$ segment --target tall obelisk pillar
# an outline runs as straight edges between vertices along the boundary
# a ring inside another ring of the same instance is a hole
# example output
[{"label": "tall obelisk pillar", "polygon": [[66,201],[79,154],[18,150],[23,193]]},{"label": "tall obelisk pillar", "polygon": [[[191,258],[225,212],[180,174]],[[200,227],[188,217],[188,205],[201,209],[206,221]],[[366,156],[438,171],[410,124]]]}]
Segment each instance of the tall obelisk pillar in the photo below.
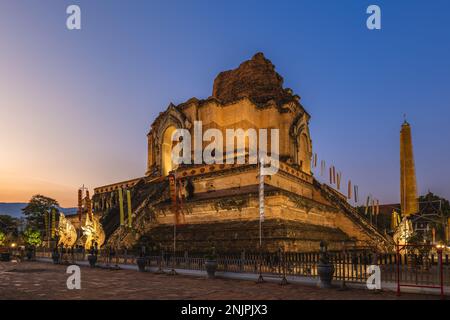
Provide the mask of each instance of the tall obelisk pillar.
[{"label": "tall obelisk pillar", "polygon": [[400,137],[400,163],[401,175],[400,173],[401,181],[401,211],[403,217],[407,217],[418,212],[417,188],[413,152],[411,132],[411,128],[408,122],[405,120],[401,128]]}]

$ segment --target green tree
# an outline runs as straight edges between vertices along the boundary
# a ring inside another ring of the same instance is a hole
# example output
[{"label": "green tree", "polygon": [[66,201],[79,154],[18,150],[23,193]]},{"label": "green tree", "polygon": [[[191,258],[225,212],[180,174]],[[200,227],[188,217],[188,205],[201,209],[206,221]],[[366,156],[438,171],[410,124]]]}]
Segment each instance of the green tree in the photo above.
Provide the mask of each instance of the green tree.
[{"label": "green tree", "polygon": [[44,214],[48,214],[52,208],[59,208],[59,203],[55,200],[51,198],[43,196],[38,194],[33,196],[26,207],[22,209],[23,212],[26,217],[28,227],[29,227],[35,230],[44,230],[45,228],[44,218]]},{"label": "green tree", "polygon": [[10,234],[14,236],[18,236],[18,230],[20,222],[20,220],[9,215],[0,215],[0,231],[1,231],[5,234]]},{"label": "green tree", "polygon": [[441,219],[440,221],[435,221],[432,225],[436,230],[436,239],[441,241],[445,240],[445,235],[446,231],[445,229],[447,224],[447,220],[450,216],[450,202],[446,199],[437,195],[433,194],[432,192],[428,192],[426,195],[420,196],[418,201],[422,203],[432,203],[436,204],[433,207],[440,209]]},{"label": "green tree", "polygon": [[4,234],[1,230],[0,232],[0,246],[4,246],[5,245],[6,237],[5,232]]},{"label": "green tree", "polygon": [[432,202],[432,201],[436,202],[440,201],[440,208],[442,212],[443,216],[450,217],[450,202],[446,199],[432,193],[433,192],[428,192],[427,194],[419,197],[419,202]]},{"label": "green tree", "polygon": [[30,228],[26,230],[25,230],[23,234],[24,242],[30,246],[38,246],[42,243],[41,234],[38,230],[33,230]]}]

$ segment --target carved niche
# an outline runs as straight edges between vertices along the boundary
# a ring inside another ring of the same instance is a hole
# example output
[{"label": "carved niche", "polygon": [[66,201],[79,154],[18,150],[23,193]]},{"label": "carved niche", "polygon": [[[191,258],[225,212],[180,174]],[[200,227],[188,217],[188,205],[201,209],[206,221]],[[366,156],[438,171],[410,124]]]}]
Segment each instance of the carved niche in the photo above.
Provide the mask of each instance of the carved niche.
[{"label": "carved niche", "polygon": [[146,175],[162,175],[162,170],[163,166],[162,161],[163,146],[165,133],[168,128],[185,129],[190,129],[192,125],[183,112],[180,111],[176,106],[171,103],[168,107],[165,112],[161,113],[153,123],[150,131],[147,136],[148,138],[148,159]]},{"label": "carved niche", "polygon": [[308,117],[306,113],[299,113],[295,118],[289,130],[291,144],[291,155],[293,162],[299,166],[303,172],[310,174],[311,170],[312,145],[310,137],[308,122]]}]

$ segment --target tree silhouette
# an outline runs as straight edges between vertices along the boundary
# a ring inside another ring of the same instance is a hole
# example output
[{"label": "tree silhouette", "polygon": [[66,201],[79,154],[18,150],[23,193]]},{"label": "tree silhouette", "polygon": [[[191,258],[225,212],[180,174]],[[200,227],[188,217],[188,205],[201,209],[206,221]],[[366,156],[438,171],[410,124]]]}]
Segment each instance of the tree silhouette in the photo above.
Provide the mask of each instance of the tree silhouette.
[{"label": "tree silhouette", "polygon": [[26,207],[22,209],[23,212],[26,217],[28,227],[37,230],[44,231],[45,227],[44,218],[44,214],[48,214],[52,208],[59,208],[59,203],[55,200],[51,198],[38,194],[33,196]]}]

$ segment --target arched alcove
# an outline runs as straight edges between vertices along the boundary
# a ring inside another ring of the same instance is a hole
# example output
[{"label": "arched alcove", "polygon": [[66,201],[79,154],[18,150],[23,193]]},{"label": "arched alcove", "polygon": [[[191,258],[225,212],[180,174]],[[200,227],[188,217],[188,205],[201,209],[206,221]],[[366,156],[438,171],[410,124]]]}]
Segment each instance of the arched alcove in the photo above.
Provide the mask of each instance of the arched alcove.
[{"label": "arched alcove", "polygon": [[163,136],[161,148],[161,160],[162,176],[166,176],[174,169],[174,165],[172,159],[172,154],[171,156],[173,146],[172,137],[172,136],[176,129],[174,126],[170,126],[165,129]]},{"label": "arched alcove", "polygon": [[303,172],[310,173],[311,167],[311,154],[310,150],[309,139],[307,135],[303,133],[300,135],[298,153],[299,165],[300,165]]}]

